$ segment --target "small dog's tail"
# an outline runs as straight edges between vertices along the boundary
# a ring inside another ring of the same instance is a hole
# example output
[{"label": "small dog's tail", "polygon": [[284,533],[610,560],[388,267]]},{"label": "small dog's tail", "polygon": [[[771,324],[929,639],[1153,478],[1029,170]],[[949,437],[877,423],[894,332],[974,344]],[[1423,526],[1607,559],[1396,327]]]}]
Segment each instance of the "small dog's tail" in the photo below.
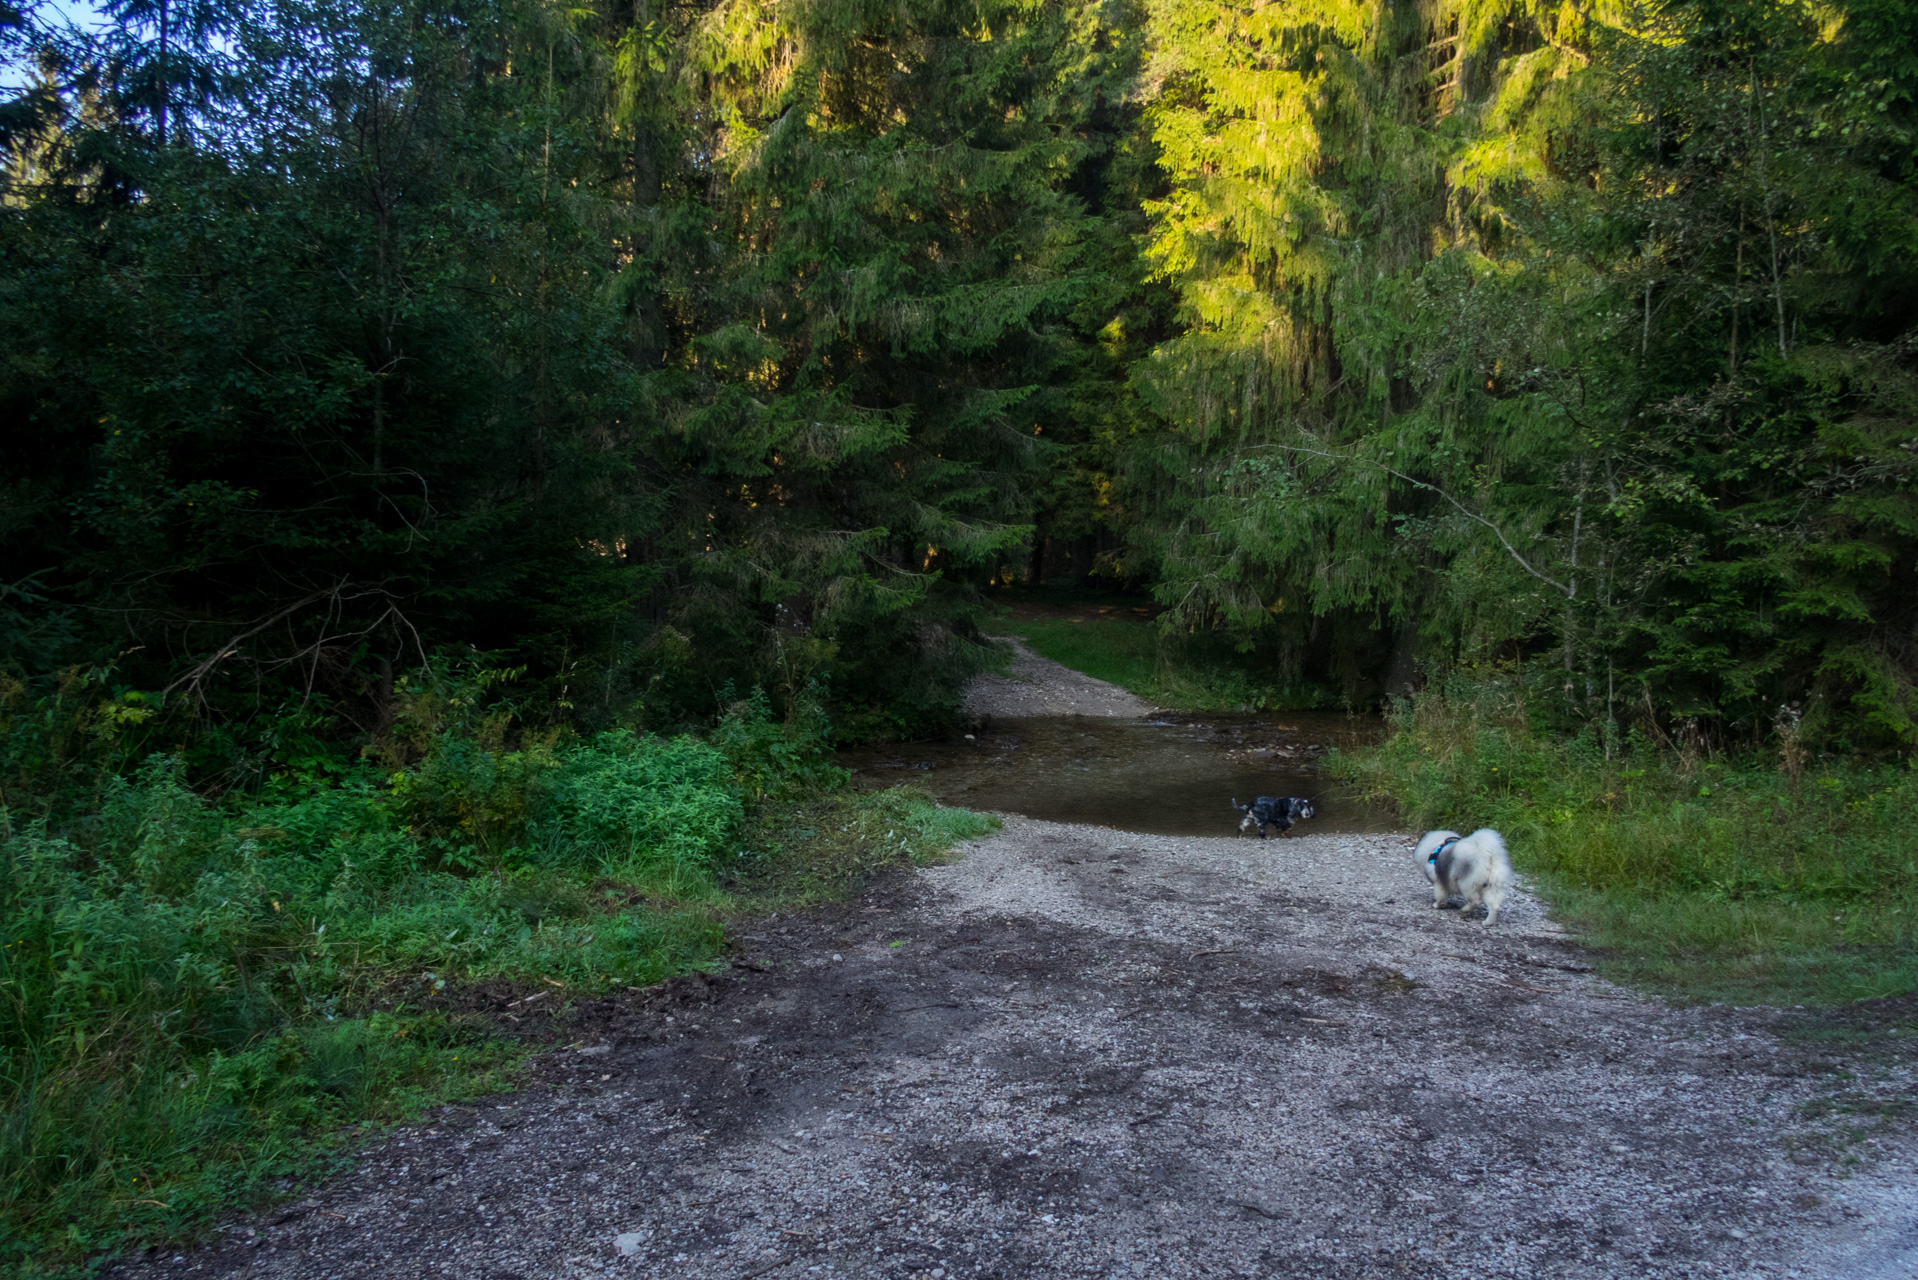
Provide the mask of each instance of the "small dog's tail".
[{"label": "small dog's tail", "polygon": [[1242,806],[1238,804],[1235,796],[1231,798],[1231,806],[1236,811],[1246,811],[1250,806]]},{"label": "small dog's tail", "polygon": [[1501,836],[1495,829],[1482,828],[1469,837],[1478,847],[1488,863],[1488,875],[1483,897],[1487,910],[1486,923],[1488,927],[1494,924],[1512,883],[1513,875],[1507,850]]}]

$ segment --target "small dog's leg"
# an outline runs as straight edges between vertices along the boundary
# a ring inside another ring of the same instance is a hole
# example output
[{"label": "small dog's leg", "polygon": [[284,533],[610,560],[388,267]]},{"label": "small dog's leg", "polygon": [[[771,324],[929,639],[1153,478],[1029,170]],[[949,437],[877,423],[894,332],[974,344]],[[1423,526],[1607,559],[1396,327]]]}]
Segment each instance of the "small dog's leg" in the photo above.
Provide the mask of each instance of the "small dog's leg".
[{"label": "small dog's leg", "polygon": [[1451,895],[1446,887],[1442,883],[1434,885],[1434,909],[1443,909]]},{"label": "small dog's leg", "polygon": [[1495,887],[1486,893],[1487,912],[1485,922],[1488,927],[1494,924],[1503,903],[1504,895],[1503,887]]}]

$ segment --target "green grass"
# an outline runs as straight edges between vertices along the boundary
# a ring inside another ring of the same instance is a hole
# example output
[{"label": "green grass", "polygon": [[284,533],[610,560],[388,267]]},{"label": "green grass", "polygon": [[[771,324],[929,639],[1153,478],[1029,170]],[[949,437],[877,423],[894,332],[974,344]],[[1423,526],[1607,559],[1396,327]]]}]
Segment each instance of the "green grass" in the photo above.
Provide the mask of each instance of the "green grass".
[{"label": "green grass", "polygon": [[877,871],[894,864],[926,865],[944,858],[954,845],[999,829],[999,819],[963,809],[939,807],[926,793],[905,786],[874,792],[843,791],[765,807],[755,818],[749,837],[752,852],[737,860],[742,868],[733,889],[738,910],[753,912],[840,898]]},{"label": "green grass", "polygon": [[582,995],[647,984],[718,960],[729,921],[748,913],[840,895],[886,863],[931,860],[992,822],[904,789],[855,795],[823,753],[824,725],[780,726],[749,704],[704,740],[612,734],[566,746],[532,740],[509,752],[488,734],[445,733],[421,759],[391,773],[363,766],[328,771],[328,781],[288,780],[273,795],[213,801],[188,788],[176,759],[156,757],[59,821],[0,818],[0,1098],[0,1271],[28,1277],[78,1274],[95,1260],[146,1242],[192,1238],[233,1206],[261,1202],[323,1172],[368,1129],[416,1116],[428,1106],[509,1086],[528,1047],[479,1015],[457,1013],[462,985],[505,983]]},{"label": "green grass", "polygon": [[1022,618],[1001,615],[986,625],[991,633],[1020,636],[1037,653],[1070,668],[1114,684],[1167,709],[1204,712],[1245,711],[1273,708],[1301,709],[1332,704],[1330,694],[1315,686],[1290,684],[1254,671],[1222,641],[1209,636],[1182,640],[1166,638],[1155,621],[1134,617]]},{"label": "green grass", "polygon": [[1909,834],[1918,805],[1918,775],[1909,764],[1822,761],[1793,782],[1773,758],[1713,759],[1628,736],[1608,754],[1595,733],[1562,742],[1530,730],[1520,701],[1492,686],[1460,685],[1421,696],[1381,746],[1334,761],[1333,771],[1400,806],[1410,825],[1459,829],[1494,826],[1504,833],[1516,864],[1535,879],[1560,919],[1605,955],[1608,974],[1685,1001],[1830,1006],[1918,989],[1918,845]]}]

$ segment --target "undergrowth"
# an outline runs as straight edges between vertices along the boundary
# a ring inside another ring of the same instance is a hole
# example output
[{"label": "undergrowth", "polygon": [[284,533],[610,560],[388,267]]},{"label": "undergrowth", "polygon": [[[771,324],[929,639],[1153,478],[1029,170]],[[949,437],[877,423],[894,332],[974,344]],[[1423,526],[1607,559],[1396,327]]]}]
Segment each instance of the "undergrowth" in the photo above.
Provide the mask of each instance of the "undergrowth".
[{"label": "undergrowth", "polygon": [[1398,803],[1409,824],[1466,830],[1489,825],[1503,832],[1518,868],[1536,878],[1559,918],[1608,955],[1611,976],[1649,986],[1678,999],[1781,1004],[1832,1004],[1903,993],[1918,987],[1918,845],[1910,836],[1918,802],[1918,774],[1909,763],[1808,758],[1789,743],[1781,755],[1724,756],[1660,739],[1656,725],[1605,735],[1595,729],[1566,739],[1535,731],[1515,687],[1459,679],[1401,706],[1385,743],[1332,762],[1332,772]]},{"label": "undergrowth", "polygon": [[196,1235],[223,1209],[266,1198],[319,1169],[363,1128],[405,1118],[434,1103],[506,1087],[528,1049],[478,1018],[394,999],[487,979],[583,994],[648,983],[713,962],[725,948],[725,922],[743,912],[835,895],[888,861],[929,860],[988,821],[905,790],[855,795],[825,750],[829,729],[815,704],[800,702],[782,722],[758,694],[737,703],[708,735],[664,738],[619,729],[582,740],[528,730],[499,707],[456,715],[419,713],[370,758],[277,778],[253,795],[209,796],[191,785],[178,753],[157,752],[124,771],[104,770],[87,793],[50,797],[36,816],[0,809],[0,1103],[0,1270],[24,1276],[68,1275],[129,1246]]},{"label": "undergrowth", "polygon": [[938,807],[927,793],[908,787],[898,787],[865,793],[846,791],[810,797],[794,803],[766,806],[753,817],[746,842],[751,850],[739,858],[740,874],[731,887],[744,910],[791,906],[839,897],[882,868],[897,863],[923,865],[938,861],[956,844],[997,829],[998,819],[963,809]]}]

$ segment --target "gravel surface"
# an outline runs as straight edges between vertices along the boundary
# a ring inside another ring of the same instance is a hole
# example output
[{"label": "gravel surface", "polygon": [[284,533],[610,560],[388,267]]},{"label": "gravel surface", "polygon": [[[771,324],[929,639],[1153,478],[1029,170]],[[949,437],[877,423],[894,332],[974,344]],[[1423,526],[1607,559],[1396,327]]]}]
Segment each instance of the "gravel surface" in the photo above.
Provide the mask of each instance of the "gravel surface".
[{"label": "gravel surface", "polygon": [[1014,654],[1008,673],[977,676],[968,686],[963,701],[963,712],[975,718],[1056,716],[1067,715],[1137,717],[1153,714],[1155,707],[1121,687],[1072,670],[1034,653],[1020,637],[987,637],[1012,646]]},{"label": "gravel surface", "polygon": [[586,1007],[584,1044],[549,1056],[535,1088],[444,1112],[368,1151],[355,1172],[266,1217],[232,1224],[216,1249],[122,1267],[121,1276],[414,1277],[532,1280],[554,1277],[1425,1277],[1907,1277],[1918,1273],[1915,1143],[1898,1113],[1918,1098],[1907,1059],[1804,1044],[1789,1011],[1670,1009],[1609,986],[1522,891],[1494,929],[1432,908],[1407,837],[1315,835],[1272,841],[1146,836],[1012,818],[950,865],[886,877],[852,903],[753,924],[731,978],[681,980],[624,1004]]}]

